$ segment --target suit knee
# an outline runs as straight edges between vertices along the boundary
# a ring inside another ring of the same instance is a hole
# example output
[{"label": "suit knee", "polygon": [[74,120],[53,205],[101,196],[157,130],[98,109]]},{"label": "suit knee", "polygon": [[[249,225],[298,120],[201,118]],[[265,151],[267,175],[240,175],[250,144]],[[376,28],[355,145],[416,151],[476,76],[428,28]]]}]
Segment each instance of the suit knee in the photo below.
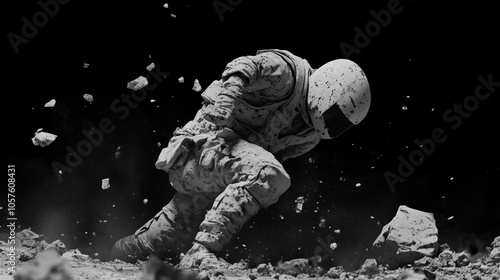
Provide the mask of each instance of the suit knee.
[{"label": "suit knee", "polygon": [[266,208],[273,204],[277,202],[280,196],[289,188],[291,183],[289,175],[281,168],[278,168],[273,166],[267,165],[260,172],[257,181],[251,185],[248,189],[251,194],[256,198],[259,203],[260,207]]}]

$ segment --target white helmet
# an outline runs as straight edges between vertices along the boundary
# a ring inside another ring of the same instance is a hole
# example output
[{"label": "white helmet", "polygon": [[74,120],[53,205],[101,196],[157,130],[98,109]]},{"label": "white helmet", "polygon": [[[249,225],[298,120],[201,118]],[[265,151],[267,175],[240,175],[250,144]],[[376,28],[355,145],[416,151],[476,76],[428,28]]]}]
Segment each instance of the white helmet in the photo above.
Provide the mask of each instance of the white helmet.
[{"label": "white helmet", "polygon": [[308,109],[312,120],[313,125],[322,139],[332,139],[339,135],[353,125],[356,125],[364,119],[368,112],[370,105],[370,90],[368,81],[362,69],[355,63],[346,59],[336,59],[325,64],[311,74],[309,81],[309,88],[307,100]]}]

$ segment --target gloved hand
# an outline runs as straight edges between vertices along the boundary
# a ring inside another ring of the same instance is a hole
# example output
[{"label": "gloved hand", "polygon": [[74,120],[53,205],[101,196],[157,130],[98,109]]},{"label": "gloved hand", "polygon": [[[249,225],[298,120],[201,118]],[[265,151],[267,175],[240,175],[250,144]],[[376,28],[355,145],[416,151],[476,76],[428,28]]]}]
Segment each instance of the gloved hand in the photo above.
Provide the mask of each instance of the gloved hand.
[{"label": "gloved hand", "polygon": [[[234,117],[231,109],[221,107],[216,104],[214,105],[210,104],[206,106],[204,110],[205,114],[204,118],[209,121],[217,125],[219,125],[227,127],[232,127],[234,123]],[[233,108],[234,110],[234,105]]]},{"label": "gloved hand", "polygon": [[204,110],[205,114],[205,119],[215,124],[231,128],[235,121],[233,113],[236,104],[241,95],[242,90],[241,86],[229,84],[225,88],[222,92],[218,94],[215,104],[210,104],[206,106]]}]

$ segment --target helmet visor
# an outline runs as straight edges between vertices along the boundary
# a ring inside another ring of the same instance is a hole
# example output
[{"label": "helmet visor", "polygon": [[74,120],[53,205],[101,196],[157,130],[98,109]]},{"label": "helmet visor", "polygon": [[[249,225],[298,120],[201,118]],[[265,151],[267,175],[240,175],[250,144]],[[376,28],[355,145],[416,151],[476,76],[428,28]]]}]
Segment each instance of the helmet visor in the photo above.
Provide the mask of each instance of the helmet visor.
[{"label": "helmet visor", "polygon": [[353,123],[346,117],[337,104],[335,104],[322,114],[325,124],[328,130],[328,134],[330,138],[334,138],[338,136],[348,129],[353,126]]}]

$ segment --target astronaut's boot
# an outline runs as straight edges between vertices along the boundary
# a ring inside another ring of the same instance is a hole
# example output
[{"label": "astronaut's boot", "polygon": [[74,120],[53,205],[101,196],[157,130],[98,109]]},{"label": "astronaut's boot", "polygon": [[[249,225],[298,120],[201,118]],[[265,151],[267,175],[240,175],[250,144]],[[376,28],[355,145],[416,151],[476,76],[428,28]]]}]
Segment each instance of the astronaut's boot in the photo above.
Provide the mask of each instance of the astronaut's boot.
[{"label": "astronaut's boot", "polygon": [[120,259],[129,262],[134,262],[138,260],[145,260],[150,255],[154,255],[160,258],[169,258],[173,261],[178,261],[180,253],[185,252],[192,244],[198,230],[200,224],[203,220],[206,210],[210,208],[215,197],[214,195],[198,193],[191,195],[178,192],[168,204],[149,221],[132,235],[128,236],[117,241],[111,250],[111,259]]}]

